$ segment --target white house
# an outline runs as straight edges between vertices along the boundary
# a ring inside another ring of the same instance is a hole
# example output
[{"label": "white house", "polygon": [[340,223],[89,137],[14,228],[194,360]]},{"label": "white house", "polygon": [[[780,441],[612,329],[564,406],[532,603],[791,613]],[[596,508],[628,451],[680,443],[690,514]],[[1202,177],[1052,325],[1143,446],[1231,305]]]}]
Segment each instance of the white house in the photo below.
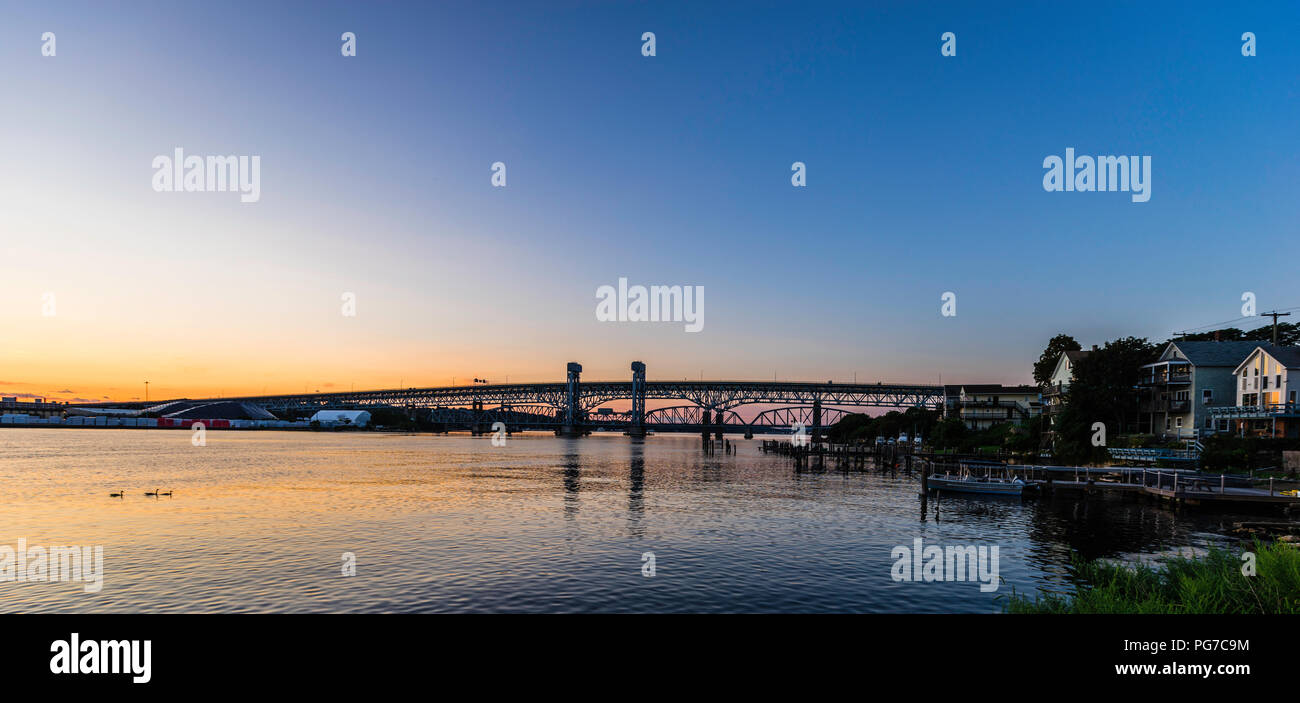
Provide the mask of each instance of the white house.
[{"label": "white house", "polygon": [[1049,416],[1049,424],[1045,441],[1049,442],[1053,440],[1057,415],[1064,410],[1065,395],[1074,379],[1074,367],[1077,362],[1088,355],[1089,351],[1064,351],[1058,358],[1052,374],[1042,389],[1043,412]]},{"label": "white house", "polygon": [[1236,401],[1236,407],[1226,409],[1218,415],[1233,423],[1232,430],[1245,434],[1259,434],[1282,437],[1300,437],[1300,407],[1298,403],[1300,392],[1300,347],[1285,347],[1259,343],[1234,370]]},{"label": "white house", "polygon": [[371,415],[368,411],[350,410],[321,410],[311,417],[311,422],[330,427],[347,426],[365,427],[370,423]]}]

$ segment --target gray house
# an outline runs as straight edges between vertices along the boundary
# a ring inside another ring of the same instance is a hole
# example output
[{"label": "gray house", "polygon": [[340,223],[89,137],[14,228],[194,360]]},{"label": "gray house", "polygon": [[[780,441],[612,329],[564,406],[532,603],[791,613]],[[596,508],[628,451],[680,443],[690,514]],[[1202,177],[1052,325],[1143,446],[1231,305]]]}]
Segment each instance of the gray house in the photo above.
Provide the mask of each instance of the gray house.
[{"label": "gray house", "polygon": [[1264,345],[1256,341],[1206,341],[1200,342],[1176,341],[1168,343],[1156,362],[1143,366],[1144,376],[1139,385],[1142,392],[1138,411],[1149,421],[1152,434],[1166,438],[1190,438],[1228,429],[1226,420],[1216,420],[1207,408],[1236,405],[1236,377],[1233,372],[1257,348]]}]

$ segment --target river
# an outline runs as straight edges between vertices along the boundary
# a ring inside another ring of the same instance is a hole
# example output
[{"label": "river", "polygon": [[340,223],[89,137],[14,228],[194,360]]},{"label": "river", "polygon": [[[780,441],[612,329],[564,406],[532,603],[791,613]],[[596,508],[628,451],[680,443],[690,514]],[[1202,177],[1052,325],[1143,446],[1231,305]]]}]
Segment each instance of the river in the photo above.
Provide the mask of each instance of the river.
[{"label": "river", "polygon": [[[0,582],[0,611],[14,612],[997,612],[1009,591],[1070,590],[1070,554],[1131,560],[1228,541],[1221,533],[1234,516],[1209,516],[1120,500],[1022,499],[946,496],[922,516],[916,475],[871,471],[796,472],[788,459],[761,454],[758,440],[738,440],[737,454],[705,454],[696,436],[661,434],[639,441],[613,434],[571,439],[542,434],[516,434],[498,448],[488,436],[210,431],[201,447],[184,430],[0,429],[0,544],[103,546],[102,588],[95,593],[74,582]],[[918,537],[925,545],[998,546],[998,589],[989,593],[973,581],[896,581],[894,548],[913,547]],[[145,497],[158,488],[172,497]]]}]

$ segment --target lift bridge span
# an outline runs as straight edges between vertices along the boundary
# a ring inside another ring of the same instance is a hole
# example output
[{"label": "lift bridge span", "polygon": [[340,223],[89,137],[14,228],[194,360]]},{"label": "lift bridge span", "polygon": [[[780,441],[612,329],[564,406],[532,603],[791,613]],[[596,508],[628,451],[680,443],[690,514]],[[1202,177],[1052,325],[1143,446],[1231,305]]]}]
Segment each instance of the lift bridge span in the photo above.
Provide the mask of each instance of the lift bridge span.
[{"label": "lift bridge span", "polygon": [[[690,431],[769,431],[802,423],[810,432],[831,425],[847,412],[840,408],[875,407],[940,409],[945,399],[942,385],[777,382],[751,381],[647,381],[643,362],[631,363],[631,381],[581,381],[581,364],[569,363],[565,383],[500,384],[223,398],[256,404],[272,411],[307,411],[325,409],[389,407],[428,411],[433,422],[468,422],[477,430],[500,420],[510,427],[554,428],[559,434],[580,434],[600,428],[625,430],[628,434],[643,435],[647,429]],[[746,422],[734,408],[747,405],[773,405]],[[685,405],[646,409],[647,400],[687,401]],[[611,402],[631,400],[629,411],[616,412],[599,407]]]}]

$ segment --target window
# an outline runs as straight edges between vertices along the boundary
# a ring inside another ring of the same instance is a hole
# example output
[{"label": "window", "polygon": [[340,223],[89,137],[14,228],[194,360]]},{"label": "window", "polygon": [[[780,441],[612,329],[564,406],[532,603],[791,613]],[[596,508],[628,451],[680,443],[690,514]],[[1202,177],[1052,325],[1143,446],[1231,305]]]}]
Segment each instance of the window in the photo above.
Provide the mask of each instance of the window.
[{"label": "window", "polygon": [[1205,420],[1205,429],[1209,430],[1213,430],[1214,421],[1212,417],[1207,417]]},{"label": "window", "polygon": [[1268,389],[1269,387],[1269,380],[1268,376],[1264,376],[1262,380],[1263,382],[1262,388],[1264,389]]},{"label": "window", "polygon": [[1275,381],[1274,386],[1280,388],[1282,385],[1282,379],[1281,374],[1275,374]]},{"label": "window", "polygon": [[1203,389],[1202,394],[1202,401],[1205,405],[1213,402],[1213,389]]},{"label": "window", "polygon": [[1165,429],[1167,430],[1171,429],[1171,422],[1170,418],[1166,417],[1165,424]]},{"label": "window", "polygon": [[1288,403],[1293,404],[1297,403],[1297,391],[1292,390],[1288,392]]},{"label": "window", "polygon": [[1179,429],[1183,427],[1183,418],[1180,416],[1176,418],[1176,425]]},{"label": "window", "polygon": [[1241,390],[1247,390],[1247,384],[1248,380],[1247,376],[1243,373],[1241,380]]}]

